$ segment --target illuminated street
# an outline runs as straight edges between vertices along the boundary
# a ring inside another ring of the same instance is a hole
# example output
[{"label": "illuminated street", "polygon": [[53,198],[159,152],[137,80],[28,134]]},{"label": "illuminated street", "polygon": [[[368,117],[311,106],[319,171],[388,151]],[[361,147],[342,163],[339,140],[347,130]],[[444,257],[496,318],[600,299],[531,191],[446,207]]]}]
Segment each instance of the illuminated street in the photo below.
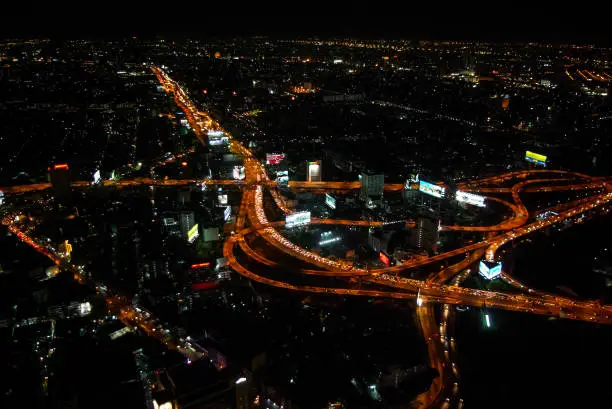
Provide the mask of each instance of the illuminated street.
[{"label": "illuminated street", "polygon": [[[297,243],[288,236],[292,229],[307,226],[369,230],[399,223],[406,230],[417,229],[415,220],[407,218],[389,221],[327,216],[314,218],[309,212],[299,211],[287,193],[342,194],[363,189],[365,181],[289,181],[282,190],[252,150],[235,138],[209,114],[200,110],[182,87],[159,66],[150,66],[164,91],[174,99],[200,144],[206,148],[210,134],[221,133],[227,137],[230,151],[244,159],[243,179],[179,178],[137,176],[104,181],[95,185],[116,189],[140,187],[156,188],[194,186],[203,189],[214,188],[240,191],[240,203],[233,222],[221,247],[228,267],[245,278],[269,286],[295,292],[399,300],[406,300],[416,308],[416,318],[427,349],[430,364],[438,373],[427,392],[422,393],[414,400],[418,407],[462,407],[463,402],[459,396],[460,374],[455,362],[455,306],[502,310],[602,324],[612,324],[612,305],[605,305],[599,300],[587,300],[562,296],[531,288],[514,277],[502,267],[504,249],[534,233],[582,222],[583,217],[595,217],[608,212],[612,198],[611,179],[562,170],[532,169],[503,173],[496,176],[457,182],[457,192],[484,194],[488,196],[464,195],[483,207],[485,201],[500,210],[487,216],[496,223],[484,225],[476,217],[471,224],[437,224],[436,234],[455,235],[460,244],[390,263],[387,255],[364,266],[346,257],[326,256],[320,251]],[[119,293],[109,290],[103,294],[110,309],[118,311],[118,319],[128,327],[137,327],[172,350],[180,352],[189,363],[208,358],[219,372],[228,364],[196,343],[153,324],[152,313],[141,309]],[[28,224],[26,209],[13,208],[3,216],[2,222],[17,238],[48,258],[60,268],[71,273],[78,282],[95,289],[98,294],[104,285],[47,242],[33,235],[34,228]],[[400,194],[425,193],[432,196],[451,188],[442,182],[435,184],[422,181],[418,183],[380,183],[380,192]],[[498,277],[518,292],[486,290],[462,286],[464,280],[479,270],[482,276]],[[2,187],[1,191],[8,197],[19,198],[52,188],[52,183],[33,183]],[[537,196],[552,193],[568,194],[568,200],[534,205]],[[87,181],[74,181],[69,185],[86,195],[92,192],[94,183]],[[324,244],[334,242],[326,232]],[[600,78],[585,71],[594,81]]]}]

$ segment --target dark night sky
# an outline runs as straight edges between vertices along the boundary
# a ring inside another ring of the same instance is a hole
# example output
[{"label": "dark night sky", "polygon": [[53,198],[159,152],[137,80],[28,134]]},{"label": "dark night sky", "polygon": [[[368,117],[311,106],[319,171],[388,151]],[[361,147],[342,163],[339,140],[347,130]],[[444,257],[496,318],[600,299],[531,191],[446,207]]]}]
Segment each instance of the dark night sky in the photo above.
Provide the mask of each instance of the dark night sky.
[{"label": "dark night sky", "polygon": [[[311,36],[332,37],[391,38],[456,40],[467,39],[502,41],[537,41],[591,43],[612,46],[609,24],[612,20],[606,13],[589,12],[578,6],[562,13],[550,7],[522,6],[518,3],[504,4],[505,10],[495,10],[491,3],[486,8],[471,2],[463,2],[454,10],[446,11],[443,2],[427,11],[410,9],[406,0],[400,8],[391,7],[396,1],[368,2],[377,5],[376,11],[357,2],[346,3],[351,6],[342,12],[309,2],[285,2],[282,9],[255,9],[250,13],[241,8],[239,2],[231,4],[235,11],[206,9],[210,2],[200,1],[197,7],[187,9],[178,2],[166,3],[175,5],[158,13],[154,7],[156,0],[151,0],[146,7],[106,5],[99,7],[84,3],[78,6],[59,9],[55,6],[46,10],[33,7],[34,12],[21,10],[5,10],[0,25],[0,37],[37,36],[60,37],[87,37],[154,36],[202,36],[267,35],[289,38]],[[295,10],[288,9],[289,5],[295,5]]]}]

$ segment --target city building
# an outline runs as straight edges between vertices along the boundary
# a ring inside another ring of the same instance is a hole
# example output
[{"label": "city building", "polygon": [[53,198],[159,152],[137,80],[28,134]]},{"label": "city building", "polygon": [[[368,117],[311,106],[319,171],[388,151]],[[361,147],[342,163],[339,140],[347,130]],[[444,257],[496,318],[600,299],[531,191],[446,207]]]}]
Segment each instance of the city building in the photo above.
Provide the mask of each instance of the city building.
[{"label": "city building", "polygon": [[[181,237],[191,242],[199,235],[197,224],[195,222],[195,217],[194,212],[188,211],[183,211],[179,213],[179,224],[181,233]],[[195,231],[193,230],[195,226]]]},{"label": "city building", "polygon": [[179,222],[176,220],[175,215],[169,214],[165,214],[162,219],[163,221],[163,227],[166,234],[179,237],[181,234],[181,228]]},{"label": "city building", "polygon": [[53,190],[55,200],[64,205],[70,204],[71,196],[71,183],[69,166],[64,163],[62,164],[55,164],[48,168],[48,178]]},{"label": "city building", "polygon": [[307,181],[310,182],[318,182],[322,181],[322,161],[318,160],[314,161],[311,161],[307,162]]},{"label": "city building", "polygon": [[412,246],[421,249],[432,249],[435,247],[438,240],[438,227],[436,223],[429,219],[424,218],[417,219],[415,228],[413,229],[410,241]]},{"label": "city building", "polygon": [[378,199],[382,198],[384,189],[384,174],[361,173],[360,177],[361,181],[361,187],[360,196],[362,199],[373,198]]},{"label": "city building", "polygon": [[219,228],[217,227],[209,227],[211,228],[207,228],[203,229],[203,233],[204,241],[207,242],[219,240]]},{"label": "city building", "polygon": [[235,382],[236,396],[236,409],[248,409],[250,405],[249,404],[249,394],[251,386],[251,376],[244,370],[244,374],[239,377]]}]

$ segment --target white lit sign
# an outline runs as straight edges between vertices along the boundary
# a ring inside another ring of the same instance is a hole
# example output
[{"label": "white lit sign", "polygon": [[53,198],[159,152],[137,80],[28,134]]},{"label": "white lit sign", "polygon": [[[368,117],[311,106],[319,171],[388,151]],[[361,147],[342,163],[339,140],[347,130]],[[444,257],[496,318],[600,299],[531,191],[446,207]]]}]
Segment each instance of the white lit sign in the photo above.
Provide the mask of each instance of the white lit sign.
[{"label": "white lit sign", "polygon": [[224,220],[226,221],[230,218],[231,214],[231,206],[227,206],[224,211]]},{"label": "white lit sign", "polygon": [[0,191],[0,205],[2,205],[4,200],[4,192]]},{"label": "white lit sign", "polygon": [[311,211],[303,211],[301,212],[297,212],[286,215],[285,222],[285,228],[289,228],[306,225],[310,224],[311,220]]},{"label": "white lit sign", "polygon": [[325,196],[325,204],[331,208],[332,209],[336,209],[336,199],[332,196],[326,193]]},{"label": "white lit sign", "polygon": [[[490,280],[495,278],[501,274],[502,270],[502,263],[489,263],[488,264],[483,261],[481,261],[479,265],[479,274],[486,278]],[[492,266],[487,265],[492,264]]]},{"label": "white lit sign", "polygon": [[445,192],[445,188],[441,186],[435,185],[425,181],[421,180],[420,182],[419,180],[419,190],[424,193],[438,198],[442,198],[444,196]]},{"label": "white lit sign", "polygon": [[86,303],[81,303],[79,306],[79,313],[82,317],[83,316],[90,314],[92,309],[90,302],[84,302]]},{"label": "white lit sign", "polygon": [[208,134],[209,137],[216,137],[221,136],[225,133],[223,131],[219,130],[215,131],[209,131]]},{"label": "white lit sign", "polygon": [[234,166],[233,171],[233,178],[238,180],[242,180],[245,179],[245,167],[243,166]]},{"label": "white lit sign", "polygon": [[153,403],[154,409],[172,409],[172,402],[170,401],[160,404],[158,404],[156,400],[153,400]]},{"label": "white lit sign", "polygon": [[470,204],[475,206],[482,207],[486,207],[485,202],[485,197],[461,191],[457,191],[455,197],[458,202],[462,202]]},{"label": "white lit sign", "polygon": [[99,170],[96,170],[96,171],[93,176],[94,184],[99,182],[101,178],[101,175]]},{"label": "white lit sign", "polygon": [[226,206],[228,203],[228,198],[227,194],[218,194],[218,199],[220,207],[221,206]]},{"label": "white lit sign", "polygon": [[213,136],[212,138],[209,133],[209,144],[212,146],[221,145],[229,143],[229,138],[225,136],[217,137]]}]

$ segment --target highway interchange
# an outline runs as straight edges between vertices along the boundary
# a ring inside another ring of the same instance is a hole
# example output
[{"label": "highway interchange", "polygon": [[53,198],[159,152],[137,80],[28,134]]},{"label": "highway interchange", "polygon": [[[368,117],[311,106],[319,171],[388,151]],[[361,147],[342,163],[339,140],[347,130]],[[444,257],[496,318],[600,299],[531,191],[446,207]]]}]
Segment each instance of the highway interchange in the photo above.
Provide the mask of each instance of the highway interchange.
[{"label": "highway interchange", "polygon": [[[242,190],[242,198],[233,233],[224,243],[223,253],[232,269],[247,278],[260,283],[293,291],[412,300],[416,300],[419,324],[429,345],[430,360],[441,374],[426,394],[420,395],[417,401],[422,406],[448,407],[452,403],[461,408],[463,403],[457,396],[457,377],[455,365],[448,358],[448,339],[439,333],[440,338],[432,338],[437,329],[433,304],[443,304],[441,322],[451,327],[454,314],[448,305],[465,305],[494,308],[608,324],[612,323],[612,306],[593,301],[572,299],[529,288],[504,272],[502,278],[521,292],[514,294],[461,287],[460,282],[470,271],[470,267],[485,257],[488,261],[499,260],[498,252],[505,244],[552,225],[571,221],[590,211],[606,211],[612,197],[612,187],[606,178],[598,178],[578,173],[560,170],[527,170],[459,183],[458,189],[472,193],[510,195],[506,200],[492,195],[486,198],[505,206],[512,213],[511,217],[491,226],[441,226],[441,231],[461,231],[482,233],[483,239],[465,246],[429,257],[412,259],[394,266],[366,269],[357,267],[347,260],[325,258],[290,241],[278,230],[284,226],[284,221],[269,221],[264,206],[264,196],[267,191],[278,208],[284,214],[291,212],[274,180],[270,180],[264,167],[254,155],[207,114],[197,109],[180,85],[158,67],[151,67],[165,90],[182,110],[200,143],[206,144],[208,131],[223,131],[233,152],[244,156],[245,180],[182,180],[143,178],[115,181],[104,181],[105,185],[124,187],[143,185],[172,186],[200,184],[234,185]],[[537,211],[529,211],[521,198],[521,194],[554,191],[586,191],[588,197]],[[20,230],[13,214],[1,220],[19,238],[63,267],[74,271],[76,279],[85,280],[83,272],[51,251],[42,243]],[[349,191],[360,187],[359,182],[305,182],[291,181],[288,187],[293,190],[330,191]],[[441,269],[424,280],[409,278],[408,273],[416,268],[458,258],[463,259]],[[373,226],[383,223],[360,220],[313,219],[310,224]],[[51,188],[49,183],[35,184],[0,188],[6,194],[22,194]],[[266,245],[285,254],[282,260],[276,260],[250,246],[254,237],[264,240]],[[282,280],[261,274],[267,269],[288,271],[304,277],[293,283],[290,275]],[[143,326],[139,314],[130,308],[122,308],[122,319]],[[303,284],[308,277],[339,279],[329,286]],[[185,342],[162,338],[171,348],[185,348]],[[404,184],[387,184],[385,191],[402,191]],[[92,183],[78,180],[72,186],[84,188]],[[539,218],[546,210],[555,211],[549,217]],[[286,263],[287,258],[298,259],[301,263]],[[446,395],[453,397],[454,401],[442,400]],[[144,325],[150,335],[153,329]],[[107,300],[118,300],[109,296]]]}]

